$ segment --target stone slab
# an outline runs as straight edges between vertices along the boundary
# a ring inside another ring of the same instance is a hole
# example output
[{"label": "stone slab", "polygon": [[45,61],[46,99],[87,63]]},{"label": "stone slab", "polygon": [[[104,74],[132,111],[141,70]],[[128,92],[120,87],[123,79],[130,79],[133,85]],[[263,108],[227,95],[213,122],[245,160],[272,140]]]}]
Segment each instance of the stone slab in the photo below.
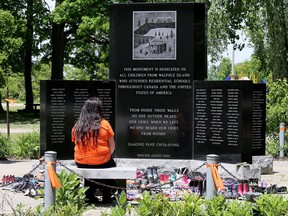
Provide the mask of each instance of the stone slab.
[{"label": "stone slab", "polygon": [[236,165],[236,176],[240,179],[261,179],[261,168],[258,166],[253,165],[246,163],[241,163]]},{"label": "stone slab", "polygon": [[273,157],[271,156],[252,156],[252,164],[256,166],[260,167],[261,171],[261,174],[272,174],[273,172]]}]

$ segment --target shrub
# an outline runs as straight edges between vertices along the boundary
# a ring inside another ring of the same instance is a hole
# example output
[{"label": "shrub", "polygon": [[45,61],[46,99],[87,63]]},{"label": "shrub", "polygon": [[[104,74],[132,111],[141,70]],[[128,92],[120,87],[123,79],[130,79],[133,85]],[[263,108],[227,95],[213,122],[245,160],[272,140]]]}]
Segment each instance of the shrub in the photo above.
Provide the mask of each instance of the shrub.
[{"label": "shrub", "polygon": [[[279,157],[280,151],[280,146],[279,133],[273,133],[269,135],[266,140],[266,155],[270,155],[276,158],[277,157]],[[286,135],[286,140],[284,142],[284,154],[287,155],[288,151],[288,140]]]},{"label": "shrub", "polygon": [[5,158],[9,156],[10,154],[11,149],[10,148],[10,139],[6,136],[5,136],[0,133],[0,158]]},{"label": "shrub", "polygon": [[40,136],[39,132],[35,132],[37,131],[30,133],[25,133],[19,136],[19,137],[16,141],[15,145],[14,146],[14,150],[13,155],[20,158],[27,158],[31,159],[35,158],[39,158],[40,146]]},{"label": "shrub", "polygon": [[267,86],[268,90],[267,95],[267,111],[266,128],[267,134],[270,134],[274,132],[278,133],[279,131],[279,126],[281,122],[288,124],[288,114],[287,110],[288,104],[288,80],[284,78],[285,79],[279,80],[272,80],[271,75],[268,79]]},{"label": "shrub", "polygon": [[254,206],[254,210],[257,216],[258,215],[268,215],[266,216],[273,215],[287,215],[288,209],[288,202],[286,197],[285,199],[282,195],[270,194],[264,194],[255,199],[256,205]]},{"label": "shrub", "polygon": [[64,169],[58,176],[61,185],[61,189],[56,189],[56,196],[55,205],[50,207],[44,211],[42,206],[37,208],[35,211],[35,215],[56,216],[61,216],[74,215],[72,216],[82,215],[87,206],[85,202],[86,197],[85,196],[85,191],[89,188],[85,187],[80,187],[80,179],[76,174],[72,173],[67,173]]}]

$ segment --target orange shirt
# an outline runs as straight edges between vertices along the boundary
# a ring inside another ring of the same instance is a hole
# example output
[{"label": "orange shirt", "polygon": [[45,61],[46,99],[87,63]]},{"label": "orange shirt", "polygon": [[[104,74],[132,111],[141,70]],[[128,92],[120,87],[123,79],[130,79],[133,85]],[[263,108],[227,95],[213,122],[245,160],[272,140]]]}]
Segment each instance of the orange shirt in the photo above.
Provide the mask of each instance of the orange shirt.
[{"label": "orange shirt", "polygon": [[100,124],[100,129],[97,140],[97,144],[95,146],[94,143],[93,138],[90,138],[88,145],[85,146],[75,140],[75,131],[73,126],[72,133],[72,140],[75,144],[74,151],[74,158],[77,163],[82,164],[93,165],[97,165],[105,163],[109,161],[111,156],[109,144],[108,146],[108,138],[112,137],[114,136],[114,132],[111,126],[107,120],[103,119]]}]

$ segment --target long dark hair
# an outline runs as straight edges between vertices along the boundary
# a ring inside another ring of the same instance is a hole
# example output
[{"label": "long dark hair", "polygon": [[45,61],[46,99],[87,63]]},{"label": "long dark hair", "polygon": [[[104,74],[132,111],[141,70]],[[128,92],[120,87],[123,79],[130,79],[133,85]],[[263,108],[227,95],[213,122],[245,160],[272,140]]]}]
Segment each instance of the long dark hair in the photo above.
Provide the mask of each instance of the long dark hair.
[{"label": "long dark hair", "polygon": [[97,140],[100,128],[100,123],[102,119],[102,102],[99,98],[95,97],[92,97],[85,101],[85,103],[81,110],[80,116],[75,124],[74,128],[75,132],[75,140],[85,145],[89,144],[88,143],[88,138],[93,137],[95,145],[97,144]]}]

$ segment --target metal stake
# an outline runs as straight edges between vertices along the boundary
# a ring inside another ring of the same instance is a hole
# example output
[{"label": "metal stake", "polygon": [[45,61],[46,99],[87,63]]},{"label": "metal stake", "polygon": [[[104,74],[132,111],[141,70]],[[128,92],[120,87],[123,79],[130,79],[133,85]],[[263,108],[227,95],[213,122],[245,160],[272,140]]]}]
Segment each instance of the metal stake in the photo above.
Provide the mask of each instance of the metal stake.
[{"label": "metal stake", "polygon": [[206,199],[210,199],[214,196],[216,196],[216,190],[213,178],[212,176],[211,167],[209,167],[209,164],[218,164],[219,156],[214,154],[208,154],[210,155],[206,155],[207,167],[206,184]]},{"label": "metal stake", "polygon": [[48,175],[47,165],[47,162],[52,162],[52,166],[55,172],[56,168],[56,166],[55,161],[56,163],[57,152],[51,151],[46,151],[45,154],[45,178],[44,195],[44,208],[45,210],[51,206],[51,205],[55,205],[56,193],[56,191],[54,187],[53,189]]},{"label": "metal stake", "polygon": [[280,129],[279,127],[280,131],[279,133],[280,147],[280,158],[284,157],[284,148],[285,132],[285,123],[280,123]]}]

